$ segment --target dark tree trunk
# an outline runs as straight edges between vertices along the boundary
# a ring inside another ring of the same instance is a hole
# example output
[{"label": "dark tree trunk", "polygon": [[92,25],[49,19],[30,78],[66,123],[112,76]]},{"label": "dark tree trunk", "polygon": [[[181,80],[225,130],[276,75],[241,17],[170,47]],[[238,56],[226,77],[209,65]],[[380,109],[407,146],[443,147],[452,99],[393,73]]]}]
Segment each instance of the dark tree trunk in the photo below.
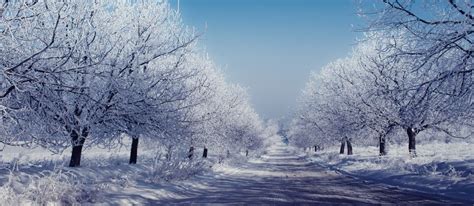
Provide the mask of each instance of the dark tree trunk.
[{"label": "dark tree trunk", "polygon": [[172,154],[172,146],[168,146],[167,149],[166,158],[169,162],[171,160]]},{"label": "dark tree trunk", "polygon": [[78,146],[73,146],[72,153],[70,161],[69,167],[78,167],[80,166],[82,150],[83,146],[81,145],[76,145]]},{"label": "dark tree trunk", "polygon": [[191,159],[193,158],[194,148],[195,147],[191,146],[188,153],[188,158]]},{"label": "dark tree trunk", "polygon": [[137,162],[137,156],[138,150],[139,138],[132,138],[132,141],[131,150],[129,164],[136,164]]},{"label": "dark tree trunk", "polygon": [[352,155],[353,153],[351,141],[349,138],[346,138],[347,146],[347,155]]},{"label": "dark tree trunk", "polygon": [[340,154],[344,154],[345,146],[345,141],[343,141],[345,140],[341,141]]},{"label": "dark tree trunk", "polygon": [[379,138],[379,155],[381,156],[385,156],[387,154],[386,151],[386,142],[385,137],[381,136]]},{"label": "dark tree trunk", "polygon": [[408,139],[409,139],[408,144],[409,153],[411,157],[416,157],[416,140],[415,138],[417,134],[414,130],[413,128],[409,128],[405,131],[407,131]]},{"label": "dark tree trunk", "polygon": [[82,151],[83,145],[85,141],[85,137],[80,137],[78,133],[77,132],[73,130],[71,133],[72,143],[72,151],[69,167],[78,167],[80,166]]},{"label": "dark tree trunk", "polygon": [[208,154],[208,150],[205,146],[203,152],[203,158],[207,158]]},{"label": "dark tree trunk", "polygon": [[318,145],[315,145],[314,148],[314,152],[317,152],[318,150]]},{"label": "dark tree trunk", "polygon": [[246,157],[248,157],[249,152],[250,151],[246,150]]}]

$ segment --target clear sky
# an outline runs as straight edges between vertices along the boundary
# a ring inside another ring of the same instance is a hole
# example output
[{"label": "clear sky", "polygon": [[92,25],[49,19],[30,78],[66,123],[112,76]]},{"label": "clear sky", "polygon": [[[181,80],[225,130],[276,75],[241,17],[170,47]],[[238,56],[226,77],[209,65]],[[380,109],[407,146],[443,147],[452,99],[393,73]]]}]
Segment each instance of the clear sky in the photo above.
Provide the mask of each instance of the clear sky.
[{"label": "clear sky", "polygon": [[[248,89],[252,104],[263,118],[281,118],[291,115],[296,105],[297,99],[309,77],[310,71],[319,69],[331,61],[347,55],[361,33],[353,31],[362,27],[363,21],[357,15],[358,2],[352,0],[180,0],[180,10],[185,24],[195,27],[198,31],[205,32],[200,42],[206,49],[213,60],[224,69],[227,79],[233,83],[237,83]],[[177,0],[169,0],[173,6],[177,7]]]}]

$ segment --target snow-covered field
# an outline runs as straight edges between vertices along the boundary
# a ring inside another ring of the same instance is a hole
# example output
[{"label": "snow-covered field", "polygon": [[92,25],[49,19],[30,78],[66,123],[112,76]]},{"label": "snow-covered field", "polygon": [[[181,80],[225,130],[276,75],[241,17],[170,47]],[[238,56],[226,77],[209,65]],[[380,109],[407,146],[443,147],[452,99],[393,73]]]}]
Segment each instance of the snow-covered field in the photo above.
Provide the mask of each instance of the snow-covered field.
[{"label": "snow-covered field", "polygon": [[408,154],[406,145],[392,145],[388,155],[383,157],[378,156],[378,147],[362,147],[354,146],[354,155],[350,156],[346,155],[339,155],[339,147],[333,147],[317,153],[311,152],[310,159],[316,162],[338,172],[358,177],[363,179],[386,183],[391,185],[410,188],[426,192],[474,201],[474,152],[472,143],[444,143],[437,142],[417,145],[417,152],[418,156],[415,158],[410,158]]},{"label": "snow-covered field", "polygon": [[[190,161],[185,157],[177,157],[170,161],[164,160],[164,156],[156,155],[156,151],[141,148],[138,165],[128,165],[129,148],[124,148],[112,150],[95,148],[85,149],[82,161],[82,167],[72,168],[67,167],[69,159],[69,150],[61,154],[53,154],[46,150],[40,148],[30,149],[6,146],[0,153],[0,205],[43,205],[50,204],[69,205],[108,202],[109,197],[120,193],[124,190],[130,190],[138,185],[159,185],[163,189],[154,191],[163,197],[170,198],[170,194],[165,186],[173,183],[182,181],[209,170],[216,160],[211,154],[209,159],[204,160],[200,158]],[[132,196],[130,202],[118,202],[118,204],[134,204]],[[115,198],[119,200],[128,198]]]}]

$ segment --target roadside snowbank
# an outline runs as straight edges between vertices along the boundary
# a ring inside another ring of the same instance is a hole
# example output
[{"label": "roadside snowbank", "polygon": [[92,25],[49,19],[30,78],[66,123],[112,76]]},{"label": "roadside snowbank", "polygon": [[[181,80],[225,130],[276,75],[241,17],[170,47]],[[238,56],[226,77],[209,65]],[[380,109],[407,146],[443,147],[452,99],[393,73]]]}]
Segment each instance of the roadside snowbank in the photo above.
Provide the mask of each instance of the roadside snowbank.
[{"label": "roadside snowbank", "polygon": [[354,155],[351,156],[338,154],[339,148],[335,147],[329,148],[324,151],[316,153],[311,153],[310,158],[315,162],[337,171],[364,179],[382,182],[387,184],[409,188],[426,192],[439,194],[455,198],[460,198],[474,202],[474,152],[472,143],[442,143],[437,142],[425,144],[417,145],[417,152],[418,156],[415,158],[410,158],[407,151],[406,145],[392,145],[388,155],[382,157],[378,156],[378,147],[360,147],[354,146]]}]

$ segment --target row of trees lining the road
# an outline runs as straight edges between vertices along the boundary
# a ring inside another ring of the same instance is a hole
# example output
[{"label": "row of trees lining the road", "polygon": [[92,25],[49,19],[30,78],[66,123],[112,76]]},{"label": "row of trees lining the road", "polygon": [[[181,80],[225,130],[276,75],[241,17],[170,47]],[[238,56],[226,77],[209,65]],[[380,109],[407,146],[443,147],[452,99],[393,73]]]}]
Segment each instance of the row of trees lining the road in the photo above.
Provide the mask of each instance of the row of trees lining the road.
[{"label": "row of trees lining the road", "polygon": [[81,155],[84,145],[97,145],[112,147],[121,144],[123,133],[132,138],[130,163],[137,163],[139,139],[144,138],[165,145],[170,156],[175,151],[196,146],[211,147],[220,153],[261,148],[263,144],[264,125],[249,104],[244,90],[238,86],[227,83],[218,69],[197,45],[198,34],[182,24],[179,13],[172,9],[166,1],[58,1],[33,0],[29,1],[4,1],[0,11],[0,122],[0,141],[4,144],[23,146],[41,146],[55,152],[61,152],[65,149],[73,147],[69,167],[80,166]]},{"label": "row of trees lining the road", "polygon": [[356,141],[362,144],[370,144],[376,139],[380,149],[380,155],[385,155],[387,138],[400,136],[404,132],[408,140],[408,148],[411,156],[416,156],[416,136],[421,132],[430,132],[435,136],[447,136],[453,138],[471,138],[473,129],[473,83],[474,19],[472,15],[472,5],[467,1],[418,2],[407,0],[384,0],[375,11],[371,11],[369,29],[365,34],[365,38],[354,48],[350,56],[331,63],[317,73],[313,73],[302,95],[300,108],[293,120],[289,135],[293,144],[300,147],[331,144],[335,142],[350,143]]}]

